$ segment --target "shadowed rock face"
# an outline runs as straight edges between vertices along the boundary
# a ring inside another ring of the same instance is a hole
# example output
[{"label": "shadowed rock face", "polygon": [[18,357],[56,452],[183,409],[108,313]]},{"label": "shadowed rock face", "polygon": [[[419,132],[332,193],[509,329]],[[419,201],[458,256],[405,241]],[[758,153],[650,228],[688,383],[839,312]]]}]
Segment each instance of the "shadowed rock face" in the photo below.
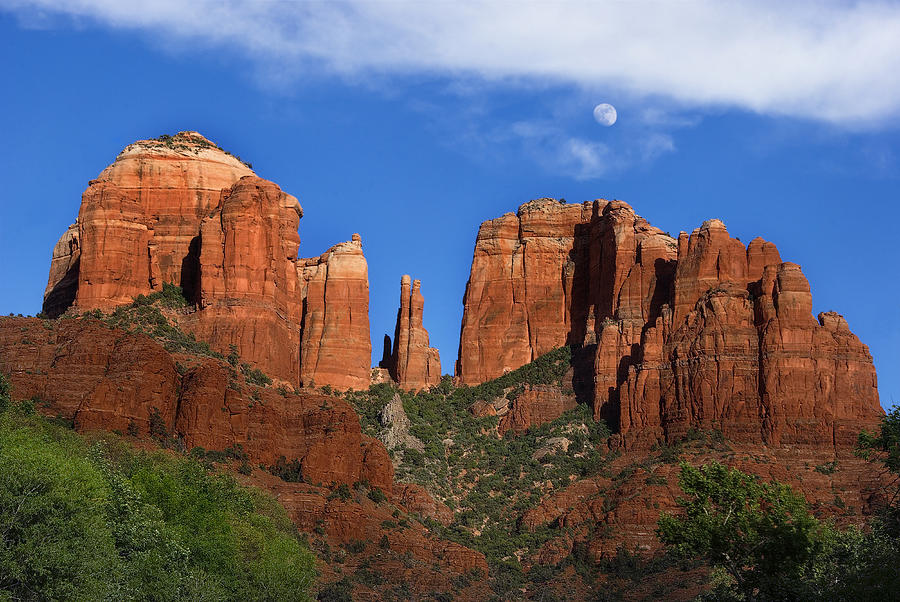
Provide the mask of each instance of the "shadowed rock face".
[{"label": "shadowed rock face", "polygon": [[745,247],[716,219],[676,239],[651,226],[624,202],[600,200],[575,206],[541,198],[523,205],[518,212],[484,223],[479,231],[470,279],[466,289],[457,376],[464,383],[474,384],[503,374],[560,345],[573,344],[594,355],[589,374],[575,377],[593,382],[594,414],[620,432],[626,446],[642,446],[679,438],[691,428],[719,428],[733,440],[851,446],[860,427],[873,424],[881,416],[872,357],[838,314],[827,313],[813,319],[810,288],[798,265],[782,262],[775,246],[758,238]]},{"label": "shadowed rock face", "polygon": [[409,390],[420,390],[440,383],[441,370],[439,350],[430,347],[428,333],[423,324],[424,298],[421,293],[419,279],[412,281],[407,274],[401,277],[400,307],[398,313],[391,356],[381,361],[388,370],[393,380],[402,388]]},{"label": "shadowed rock face", "polygon": [[135,296],[161,290],[164,283],[179,284],[196,308],[179,319],[180,325],[224,354],[236,347],[241,358],[255,364],[270,375],[288,382],[361,388],[368,387],[371,346],[369,337],[367,268],[359,238],[337,245],[316,259],[298,259],[300,204],[273,183],[256,177],[248,167],[196,132],[182,132],[168,139],[139,141],[127,147],[84,193],[78,219],[54,247],[43,312],[53,317],[68,311],[109,310],[132,301]]}]

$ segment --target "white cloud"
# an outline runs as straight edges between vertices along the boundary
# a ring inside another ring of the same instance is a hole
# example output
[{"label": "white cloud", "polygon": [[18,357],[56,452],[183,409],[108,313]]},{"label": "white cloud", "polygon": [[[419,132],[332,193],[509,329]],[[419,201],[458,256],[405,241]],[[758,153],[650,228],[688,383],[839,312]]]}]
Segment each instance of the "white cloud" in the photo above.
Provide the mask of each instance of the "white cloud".
[{"label": "white cloud", "polygon": [[[620,172],[637,164],[650,162],[662,155],[675,150],[675,145],[671,136],[662,133],[637,130],[616,145],[572,135],[554,122],[518,122],[501,131],[495,131],[492,137],[495,141],[512,138],[535,162],[548,171],[582,180],[601,178]],[[503,131],[509,131],[505,137]]]},{"label": "white cloud", "polygon": [[702,0],[687,2],[450,2],[353,0],[349,2],[246,2],[79,0],[0,0],[0,6],[31,20],[40,15],[62,15],[197,43],[230,47],[250,55],[269,71],[273,60],[284,71],[319,69],[348,76],[427,74],[474,77],[490,80],[573,84],[586,90],[613,90],[638,98],[662,98],[683,108],[736,108],[766,114],[815,119],[854,127],[878,125],[898,117],[900,107],[900,5],[886,2],[789,2],[766,0],[745,3]]}]

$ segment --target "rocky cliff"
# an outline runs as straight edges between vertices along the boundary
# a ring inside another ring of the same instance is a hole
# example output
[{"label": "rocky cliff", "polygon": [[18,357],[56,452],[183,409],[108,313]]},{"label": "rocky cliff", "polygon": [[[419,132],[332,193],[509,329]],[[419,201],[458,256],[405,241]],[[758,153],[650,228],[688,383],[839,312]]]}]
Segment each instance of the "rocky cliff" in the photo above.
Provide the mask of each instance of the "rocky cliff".
[{"label": "rocky cliff", "polygon": [[423,325],[424,298],[420,291],[421,285],[419,279],[411,281],[409,275],[403,275],[401,279],[400,307],[398,313],[391,355],[382,361],[383,367],[387,368],[393,380],[402,388],[409,390],[419,390],[438,384],[441,377],[441,368],[439,351],[429,346],[428,332]]},{"label": "rocky cliff", "polygon": [[300,325],[302,309],[296,263],[300,240],[297,232],[302,210],[296,198],[284,193],[274,183],[248,175],[222,192],[218,206],[200,223],[199,279],[196,311],[178,319],[182,325],[215,348],[226,353],[234,346],[242,359],[260,366],[271,375],[295,383],[299,380]]},{"label": "rocky cliff", "polygon": [[736,440],[824,445],[852,444],[859,428],[876,422],[881,414],[871,355],[838,314],[827,313],[813,319],[810,288],[798,265],[782,262],[775,246],[758,238],[746,246],[729,236],[723,223],[712,219],[689,235],[682,232],[677,240],[646,222],[624,202],[600,200],[576,205],[541,198],[522,205],[516,213],[483,223],[477,238],[470,279],[466,289],[457,376],[464,383],[478,383],[518,367],[554,347],[569,344],[594,357],[582,379],[593,382],[594,413],[620,432],[626,445],[647,445],[679,438],[692,428],[717,428]]},{"label": "rocky cliff", "polygon": [[464,309],[456,374],[464,384],[474,384],[489,380],[529,362],[546,352],[567,343],[571,328],[573,307],[581,309],[574,299],[582,291],[574,291],[575,275],[574,253],[581,250],[587,240],[582,224],[589,223],[591,206],[566,204],[550,199],[540,199],[521,206],[517,214],[509,213],[481,224],[476,241],[471,273],[464,296]]},{"label": "rocky cliff", "polygon": [[256,177],[248,166],[194,131],[131,144],[87,187],[77,221],[66,231],[53,250],[44,304],[44,313],[55,317],[67,311],[111,310],[132,301],[136,296],[161,290],[164,283],[180,285],[196,310],[178,317],[179,324],[226,355],[235,347],[240,357],[259,366],[265,373],[294,384],[330,385],[341,389],[368,387],[371,349],[368,316],[368,276],[360,239],[336,245],[317,258],[298,259],[298,223],[303,214],[298,201],[271,182]]},{"label": "rocky cliff", "polygon": [[295,393],[256,386],[247,382],[224,361],[209,357],[170,352],[146,335],[127,333],[90,318],[53,321],[8,318],[0,321],[0,370],[10,375],[15,399],[40,399],[41,410],[71,421],[77,430],[116,430],[141,436],[164,433],[177,439],[186,449],[201,447],[217,451],[240,445],[254,464],[273,465],[280,456],[299,460],[304,477],[311,483],[351,484],[363,478],[387,492],[391,491],[393,474],[389,455],[380,443],[362,434],[355,412],[340,399],[307,392]]}]

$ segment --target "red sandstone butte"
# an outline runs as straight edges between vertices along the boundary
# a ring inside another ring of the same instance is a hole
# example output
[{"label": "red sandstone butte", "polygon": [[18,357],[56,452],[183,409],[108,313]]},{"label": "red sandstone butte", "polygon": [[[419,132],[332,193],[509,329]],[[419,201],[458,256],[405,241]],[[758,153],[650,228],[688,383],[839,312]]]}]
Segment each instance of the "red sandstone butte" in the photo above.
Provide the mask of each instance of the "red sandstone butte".
[{"label": "red sandstone butte", "polygon": [[464,309],[456,374],[463,384],[475,384],[494,378],[533,360],[540,355],[568,342],[575,266],[571,256],[579,235],[578,226],[590,220],[590,204],[572,205],[549,199],[540,199],[521,206],[517,214],[508,213],[499,218],[484,222],[478,232],[470,276],[464,296]]},{"label": "red sandstone butte", "polygon": [[183,132],[171,137],[140,141],[128,146],[84,193],[78,219],[60,239],[53,251],[43,312],[53,317],[68,311],[109,310],[132,301],[134,297],[160,290],[165,282],[180,285],[193,307],[177,317],[178,324],[226,355],[235,346],[240,357],[283,381],[347,388],[366,388],[369,382],[371,345],[369,336],[367,267],[359,239],[337,245],[316,259],[298,259],[298,223],[303,213],[296,198],[281,191],[276,184],[256,177],[247,166],[196,132]]},{"label": "red sandstone butte", "polygon": [[392,379],[402,388],[408,390],[421,390],[440,383],[441,370],[439,350],[430,347],[428,333],[423,324],[423,315],[424,299],[420,290],[421,283],[418,279],[411,282],[409,275],[403,275],[401,280],[400,306],[398,314],[391,357],[382,362],[389,369]]},{"label": "red sandstone butte", "polygon": [[[63,307],[53,300],[59,297],[68,298],[77,310],[108,309],[131,301],[133,297],[162,289],[162,282],[181,283],[192,266],[188,258],[202,219],[218,205],[221,191],[234,185],[241,177],[254,174],[248,167],[196,132],[182,132],[168,139],[138,141],[125,148],[111,165],[104,169],[83,194],[81,207],[77,221],[62,237],[55,250],[47,288],[45,312],[56,316]],[[67,246],[76,253],[64,253]]]},{"label": "red sandstone butte", "polygon": [[881,415],[872,356],[837,313],[825,313],[814,319],[809,284],[796,264],[783,262],[774,245],[757,238],[747,246],[730,236],[721,220],[709,220],[690,235],[683,233],[676,240],[639,217],[625,202],[601,200],[575,205],[542,199],[521,205],[518,212],[482,224],[476,243],[471,275],[465,294],[457,377],[468,385],[497,377],[560,345],[574,344],[593,354],[594,413],[621,433],[626,446],[643,446],[680,437],[691,428],[719,428],[732,440],[776,444],[852,445],[859,429],[875,424]]},{"label": "red sandstone butte", "polygon": [[359,390],[368,388],[371,377],[371,346],[368,309],[369,301],[368,266],[363,253],[360,235],[354,233],[351,241],[337,244],[318,257],[299,260],[297,270],[300,281],[300,297],[304,305],[300,357],[300,378],[305,386],[327,384],[344,390],[352,388]]}]

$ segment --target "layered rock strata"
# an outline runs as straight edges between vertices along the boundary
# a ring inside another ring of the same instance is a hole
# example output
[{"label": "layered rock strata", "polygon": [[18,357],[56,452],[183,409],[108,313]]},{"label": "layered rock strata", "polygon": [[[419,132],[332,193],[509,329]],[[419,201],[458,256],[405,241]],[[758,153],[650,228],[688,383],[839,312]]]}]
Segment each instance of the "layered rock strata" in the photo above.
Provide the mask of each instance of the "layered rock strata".
[{"label": "layered rock strata", "polygon": [[[53,300],[58,296],[70,297],[76,310],[108,309],[131,301],[134,297],[161,289],[163,282],[180,284],[185,280],[194,280],[191,246],[198,234],[201,220],[218,205],[222,190],[229,188],[243,176],[254,175],[251,169],[196,132],[181,132],[175,136],[135,142],[124,149],[112,164],[102,171],[83,194],[78,219],[61,238],[55,250],[45,298],[44,312],[54,317],[67,306]],[[67,260],[61,248],[68,247],[74,251]],[[74,292],[63,292],[73,288],[67,277],[77,282]],[[77,274],[70,271],[77,265]]]},{"label": "layered rock strata", "polygon": [[303,214],[298,201],[275,184],[255,176],[249,167],[196,132],[182,132],[175,136],[137,142],[127,147],[84,193],[78,219],[59,240],[53,251],[44,305],[44,313],[54,317],[68,311],[110,310],[139,296],[161,290],[164,283],[180,285],[194,308],[177,317],[178,324],[226,355],[236,348],[239,356],[274,377],[289,383],[362,389],[369,385],[370,349],[367,267],[358,235],[314,258],[298,259],[298,223]]},{"label": "layered rock strata", "polygon": [[297,267],[302,313],[300,359],[300,378],[304,385],[328,385],[342,389],[367,389],[370,383],[371,347],[368,306],[369,300],[368,268],[362,249],[361,237],[354,233],[351,241],[337,244],[318,257],[299,260]]},{"label": "layered rock strata", "polygon": [[200,224],[199,282],[198,311],[179,319],[183,326],[224,353],[234,346],[242,359],[260,366],[269,374],[294,383],[299,381],[300,327],[302,311],[297,270],[297,253],[300,241],[297,231],[302,210],[296,198],[283,192],[274,183],[255,177],[244,177],[222,194],[219,204]]},{"label": "layered rock strata", "polygon": [[628,447],[678,439],[691,428],[717,428],[735,440],[824,445],[851,445],[859,429],[877,421],[881,413],[871,355],[838,314],[826,313],[813,318],[810,288],[798,265],[783,262],[775,246],[758,238],[746,246],[730,236],[720,220],[709,220],[691,234],[681,233],[677,240],[649,224],[624,202],[602,200],[574,205],[543,198],[520,206],[519,211],[484,223],[478,234],[470,279],[466,289],[457,376],[464,383],[475,384],[512,370],[553,348],[569,343],[594,356],[591,370],[595,418],[606,420]]},{"label": "layered rock strata", "polygon": [[[409,274],[401,277],[400,305],[395,330],[392,352],[389,358],[385,358],[382,363],[389,371],[393,380],[402,388],[409,390],[418,390],[439,384],[441,376],[440,352],[435,348],[430,347],[428,333],[423,324],[424,297],[421,293],[421,284],[419,279],[411,281]],[[386,336],[386,347],[389,340]]]},{"label": "layered rock strata", "polygon": [[494,378],[533,360],[544,353],[567,343],[569,337],[575,278],[575,265],[572,255],[576,247],[582,248],[586,239],[580,225],[589,222],[591,206],[566,204],[550,199],[540,199],[521,206],[517,214],[509,213],[481,225],[477,236],[470,277],[466,289],[456,374],[463,384],[475,384]]},{"label": "layered rock strata", "polygon": [[343,399],[305,392],[291,394],[247,384],[222,360],[181,354],[174,355],[149,337],[112,329],[93,319],[49,321],[10,318],[0,321],[0,371],[10,376],[14,399],[40,399],[41,410],[71,421],[77,430],[113,430],[145,436],[151,433],[152,420],[158,420],[156,435],[163,431],[189,449],[200,447],[217,451],[240,446],[253,464],[273,465],[281,456],[299,462],[305,479],[312,483],[354,483],[364,479],[388,493],[392,490],[393,469],[386,449],[376,440],[362,434],[356,414]]}]

